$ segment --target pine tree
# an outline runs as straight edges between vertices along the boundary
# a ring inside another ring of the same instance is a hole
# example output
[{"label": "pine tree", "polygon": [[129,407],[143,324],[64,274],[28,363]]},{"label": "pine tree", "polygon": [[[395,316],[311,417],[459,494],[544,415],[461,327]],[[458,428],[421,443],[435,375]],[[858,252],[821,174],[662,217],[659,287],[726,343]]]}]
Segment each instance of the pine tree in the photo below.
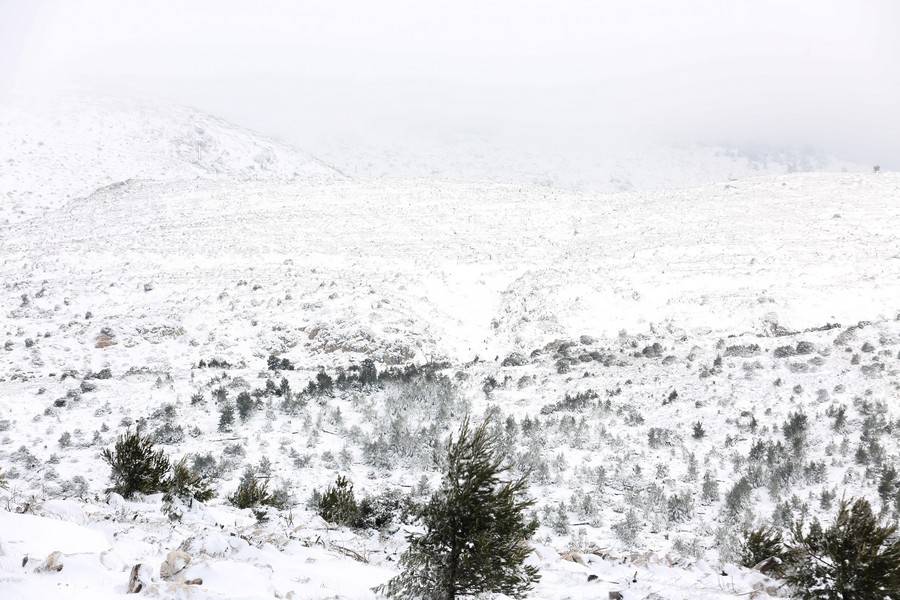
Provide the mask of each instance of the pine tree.
[{"label": "pine tree", "polygon": [[453,600],[459,596],[493,592],[522,599],[539,579],[536,567],[523,564],[530,551],[527,542],[537,528],[536,521],[526,521],[525,512],[534,502],[524,497],[527,487],[527,476],[505,482],[502,478],[512,470],[499,451],[500,438],[490,434],[486,421],[472,431],[466,419],[456,440],[450,439],[447,457],[447,469],[441,486],[422,511],[425,533],[408,537],[410,545],[399,562],[404,571],[379,589],[390,597],[400,599]]},{"label": "pine tree", "polygon": [[241,509],[263,506],[271,506],[279,508],[277,498],[270,493],[268,489],[268,482],[264,479],[258,477],[252,467],[247,466],[241,478],[237,490],[228,499],[231,504]]},{"label": "pine tree", "polygon": [[126,433],[119,437],[114,446],[114,451],[105,448],[101,454],[104,461],[111,467],[112,490],[129,499],[135,493],[147,494],[162,491],[166,488],[165,478],[170,466],[169,460],[161,450],[155,450],[152,439],[135,431]]},{"label": "pine tree", "polygon": [[873,513],[869,502],[858,498],[852,505],[847,501],[841,501],[834,524],[825,530],[815,521],[808,529],[798,522],[792,531],[795,544],[791,549],[791,562],[786,578],[804,600],[837,600],[841,599],[868,600],[882,600],[886,598],[900,598],[900,541],[895,538],[896,526],[881,526]]},{"label": "pine tree", "polygon": [[234,408],[231,403],[225,403],[222,407],[218,427],[219,432],[229,432],[234,423]]},{"label": "pine tree", "polygon": [[214,492],[207,477],[187,465],[185,457],[172,466],[172,473],[165,483],[166,493],[163,500],[171,502],[175,497],[192,504],[194,499],[204,503],[214,497]]},{"label": "pine tree", "polygon": [[243,391],[236,397],[236,404],[239,416],[242,422],[245,422],[250,416],[252,411],[255,407],[255,401],[248,392]]},{"label": "pine tree", "polygon": [[350,526],[356,521],[359,511],[353,490],[353,484],[345,477],[338,475],[334,486],[330,486],[318,501],[317,513],[326,521],[340,525]]}]

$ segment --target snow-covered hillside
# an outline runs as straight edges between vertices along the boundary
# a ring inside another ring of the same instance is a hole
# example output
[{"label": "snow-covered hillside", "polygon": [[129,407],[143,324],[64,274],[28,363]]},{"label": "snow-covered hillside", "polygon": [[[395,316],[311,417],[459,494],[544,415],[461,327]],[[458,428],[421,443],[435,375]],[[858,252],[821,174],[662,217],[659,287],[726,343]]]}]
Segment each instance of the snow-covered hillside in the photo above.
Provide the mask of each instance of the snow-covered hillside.
[{"label": "snow-covered hillside", "polygon": [[[435,178],[346,180],[308,157],[194,113],[120,112],[86,108],[84,120],[70,127],[47,120],[6,120],[34,153],[17,153],[2,181],[16,183],[0,226],[0,476],[0,598],[121,598],[134,567],[146,593],[162,598],[372,598],[373,588],[395,574],[407,533],[421,526],[398,508],[383,527],[341,527],[325,522],[308,500],[344,474],[358,496],[422,504],[441,479],[441,447],[466,414],[490,417],[518,471],[528,472],[539,526],[529,561],[543,573],[532,598],[602,599],[619,590],[626,600],[790,597],[791,591],[761,573],[734,564],[741,528],[814,516],[830,520],[836,499],[864,495],[890,519],[900,514],[900,499],[878,491],[883,468],[900,458],[895,402],[900,372],[900,174],[802,173],[754,177],[671,190],[606,193]],[[99,453],[129,428],[148,434],[165,453],[209,474],[216,497],[189,507],[153,494],[127,499],[106,492],[111,472]],[[248,466],[286,503],[263,522],[229,500]],[[431,364],[433,377],[387,375],[379,383],[335,383],[369,361],[382,373],[391,367]],[[267,147],[273,160],[255,159]]]},{"label": "snow-covered hillside", "polygon": [[169,181],[227,177],[233,180],[329,180],[342,177],[316,159],[282,143],[274,141],[193,109],[175,106],[162,106],[130,100],[85,96],[65,96],[57,99],[34,98],[14,100],[0,106],[0,223],[11,223],[29,219],[103,187],[134,179]]},{"label": "snow-covered hillside", "polygon": [[[7,227],[0,269],[6,279],[7,306],[17,307],[20,295],[53,290],[20,310],[52,325],[61,310],[67,319],[91,310],[95,320],[116,327],[188,327],[188,338],[215,334],[219,350],[238,354],[296,347],[304,360],[338,362],[367,355],[389,364],[438,357],[461,361],[534,348],[567,336],[657,332],[718,333],[764,332],[774,322],[792,330],[891,315],[900,292],[900,205],[890,200],[900,195],[900,178],[890,174],[797,174],[658,193],[597,195],[565,193],[537,188],[415,181],[411,182],[326,184],[213,181],[164,183],[130,182],[104,189],[32,221]],[[86,355],[71,345],[77,339],[89,349],[94,332],[86,324],[81,334],[66,336],[67,361]],[[280,323],[277,336],[249,323]],[[242,317],[223,331],[219,322],[238,313]],[[68,298],[68,305],[57,307],[58,296]]]},{"label": "snow-covered hillside", "polygon": [[526,126],[523,131],[511,132],[467,133],[391,132],[372,141],[361,135],[310,136],[308,143],[317,155],[340,167],[342,171],[356,178],[388,177],[437,178],[533,185],[556,189],[602,193],[625,191],[649,192],[703,185],[750,177],[782,175],[799,172],[866,172],[872,168],[806,149],[741,147],[707,144],[683,144],[635,139],[609,139],[599,134],[575,133],[553,135],[529,132]]}]

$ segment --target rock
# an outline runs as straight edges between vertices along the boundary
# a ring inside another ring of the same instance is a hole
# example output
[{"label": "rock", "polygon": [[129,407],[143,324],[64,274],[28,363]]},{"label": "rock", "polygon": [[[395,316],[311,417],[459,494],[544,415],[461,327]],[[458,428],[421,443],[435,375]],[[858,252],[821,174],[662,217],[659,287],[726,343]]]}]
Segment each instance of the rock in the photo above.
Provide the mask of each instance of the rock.
[{"label": "rock", "polygon": [[193,579],[185,580],[183,583],[186,585],[202,585],[203,583],[203,579],[198,577]]},{"label": "rock", "polygon": [[658,358],[662,356],[662,347],[657,341],[652,344],[644,347],[641,353],[645,358]]},{"label": "rock", "polygon": [[187,552],[180,550],[173,550],[168,553],[166,558],[161,565],[160,570],[160,578],[169,580],[186,568],[191,562],[191,557]]},{"label": "rock", "polygon": [[564,553],[560,557],[561,559],[573,562],[580,564],[585,565],[585,562],[583,558],[579,553],[572,551]]},{"label": "rock", "polygon": [[749,358],[758,355],[760,352],[760,346],[757,344],[738,344],[725,347],[724,356],[729,357],[734,357]]},{"label": "rock", "polygon": [[152,582],[152,576],[149,568],[141,563],[137,563],[132,567],[129,578],[127,590],[127,593],[139,593]]},{"label": "rock", "polygon": [[590,582],[594,581],[598,579],[598,576],[595,574],[592,574],[588,575],[587,581]]},{"label": "rock", "polygon": [[96,384],[85,380],[80,383],[80,389],[82,393],[89,393],[97,390]]},{"label": "rock", "polygon": [[618,591],[610,591],[608,594],[608,599],[611,600],[623,600],[624,598],[622,592]]},{"label": "rock", "polygon": [[596,344],[597,340],[593,336],[587,335],[581,335],[579,340],[582,345],[592,345]]},{"label": "rock", "polygon": [[52,551],[47,557],[42,564],[35,569],[35,572],[39,573],[58,572],[63,569],[62,553],[58,551]]},{"label": "rock", "polygon": [[777,571],[782,564],[782,559],[773,556],[765,559],[753,566],[753,569],[767,575],[775,571]]},{"label": "rock", "polygon": [[117,343],[113,335],[106,333],[100,333],[95,339],[95,348],[104,348],[108,347]]},{"label": "rock", "polygon": [[513,367],[522,366],[526,364],[526,359],[521,353],[517,352],[513,352],[504,359],[501,364],[501,367]]},{"label": "rock", "polygon": [[107,497],[106,501],[109,506],[115,510],[120,510],[125,508],[127,504],[123,496],[115,492],[110,492]]},{"label": "rock", "polygon": [[154,287],[152,283],[145,283],[143,287],[144,291],[147,292],[152,291]]},{"label": "rock", "polygon": [[799,355],[804,355],[813,353],[815,350],[815,346],[811,342],[805,341],[798,341],[796,345],[796,353]]},{"label": "rock", "polygon": [[783,358],[793,356],[796,354],[794,347],[788,345],[786,346],[781,346],[775,349],[773,353],[775,358]]},{"label": "rock", "polygon": [[103,380],[112,378],[111,370],[108,368],[102,368],[99,372],[95,373],[89,373],[84,379],[99,379]]}]

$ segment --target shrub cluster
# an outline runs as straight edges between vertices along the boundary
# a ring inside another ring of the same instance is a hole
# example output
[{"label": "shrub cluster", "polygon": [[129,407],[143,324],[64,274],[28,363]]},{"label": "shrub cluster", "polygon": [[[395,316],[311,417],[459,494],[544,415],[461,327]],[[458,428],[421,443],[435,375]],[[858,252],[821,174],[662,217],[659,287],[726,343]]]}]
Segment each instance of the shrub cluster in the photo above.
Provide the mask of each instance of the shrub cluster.
[{"label": "shrub cluster", "polygon": [[131,498],[137,493],[146,494],[165,492],[168,500],[177,497],[190,502],[194,500],[205,501],[212,497],[213,493],[207,477],[189,467],[184,458],[173,466],[163,451],[155,448],[153,439],[149,436],[143,436],[137,431],[128,431],[117,439],[113,449],[104,449],[101,454],[102,459],[110,466],[112,484],[109,490],[120,494],[126,498]]},{"label": "shrub cluster", "polygon": [[834,522],[825,529],[817,520],[807,526],[801,519],[790,527],[790,541],[784,542],[781,533],[769,527],[746,532],[741,549],[741,563],[750,568],[766,561],[771,571],[785,579],[803,600],[835,600],[852,598],[856,600],[878,600],[900,597],[900,541],[896,536],[896,525],[881,525],[866,499],[840,502]]}]

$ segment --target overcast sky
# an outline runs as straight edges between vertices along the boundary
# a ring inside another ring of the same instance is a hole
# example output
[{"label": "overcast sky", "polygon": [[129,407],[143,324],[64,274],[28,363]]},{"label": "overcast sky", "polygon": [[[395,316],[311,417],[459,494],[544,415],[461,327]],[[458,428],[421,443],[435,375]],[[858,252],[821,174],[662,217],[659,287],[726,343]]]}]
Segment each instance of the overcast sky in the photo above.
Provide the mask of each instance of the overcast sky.
[{"label": "overcast sky", "polygon": [[626,0],[455,0],[451,1],[399,0],[248,1],[0,0],[0,93],[26,93],[71,88],[153,97],[190,104],[299,144],[330,131],[376,137],[397,132],[486,133],[543,132],[560,140],[582,137],[622,140],[645,137],[691,142],[814,146],[845,158],[900,167],[900,3],[893,0],[727,0],[716,1]]}]

